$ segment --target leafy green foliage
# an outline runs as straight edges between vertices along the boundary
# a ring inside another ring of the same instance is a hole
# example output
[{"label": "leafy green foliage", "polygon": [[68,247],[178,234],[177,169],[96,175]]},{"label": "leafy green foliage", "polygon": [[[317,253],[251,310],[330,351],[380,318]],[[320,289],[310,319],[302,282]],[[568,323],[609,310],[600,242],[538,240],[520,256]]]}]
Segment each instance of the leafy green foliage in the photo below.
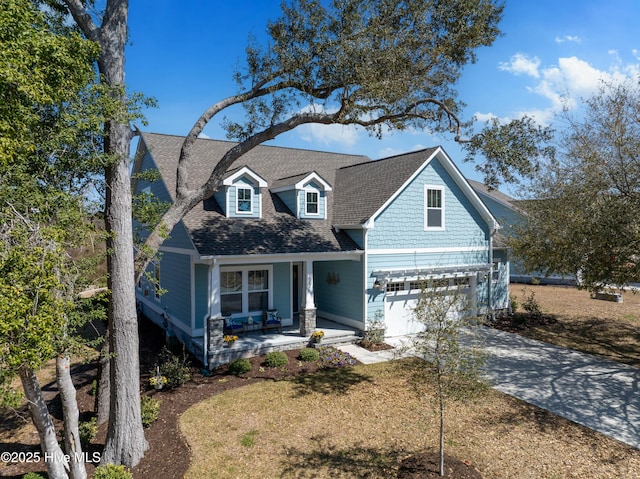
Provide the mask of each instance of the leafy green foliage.
[{"label": "leafy green foliage", "polygon": [[379,310],[377,310],[374,319],[369,321],[364,336],[364,341],[374,344],[380,344],[384,342],[386,331],[386,324],[382,316],[382,312]]},{"label": "leafy green foliage", "polygon": [[124,465],[104,464],[106,465],[101,465],[96,468],[92,479],[133,479],[132,473],[127,470]]},{"label": "leafy green foliage", "polygon": [[264,362],[267,367],[275,368],[280,367],[286,366],[289,362],[288,356],[283,352],[279,351],[275,351],[267,354]]},{"label": "leafy green foliage", "polygon": [[30,472],[21,477],[23,478],[21,479],[45,479],[44,476],[34,472]]},{"label": "leafy green foliage", "polygon": [[640,167],[637,160],[640,149],[640,87],[635,80],[621,84],[603,84],[597,94],[586,101],[584,118],[577,120],[565,114],[564,120],[567,126],[560,138],[562,155],[555,161],[547,163],[527,192],[527,201],[519,202],[526,215],[522,223],[516,227],[511,245],[516,256],[521,259],[526,270],[545,274],[573,275],[579,278],[582,286],[593,291],[609,285],[625,285],[640,279],[640,262],[638,258],[638,244],[640,240],[640,217],[636,214],[640,205]]},{"label": "leafy green foliage", "polygon": [[229,365],[228,369],[229,373],[238,376],[245,373],[251,371],[251,362],[247,359],[240,358],[232,361]]},{"label": "leafy green foliage", "polygon": [[[166,386],[169,390],[180,386],[186,382],[191,378],[191,368],[190,363],[185,353],[180,357],[172,353],[168,348],[164,347],[159,356],[158,363],[158,367],[160,375],[166,377],[167,381]],[[156,370],[152,370],[152,374],[156,374]]]},{"label": "leafy green foliage", "polygon": [[156,421],[159,416],[161,401],[150,396],[141,396],[141,411],[142,423],[145,428],[149,427]]},{"label": "leafy green foliage", "polygon": [[94,417],[89,420],[80,422],[78,428],[80,438],[83,448],[86,448],[90,441],[94,439],[97,434],[98,430],[97,421],[95,417]]},{"label": "leafy green foliage", "polygon": [[319,352],[314,348],[304,348],[300,350],[298,357],[299,360],[305,362],[311,362],[318,361],[320,357]]}]

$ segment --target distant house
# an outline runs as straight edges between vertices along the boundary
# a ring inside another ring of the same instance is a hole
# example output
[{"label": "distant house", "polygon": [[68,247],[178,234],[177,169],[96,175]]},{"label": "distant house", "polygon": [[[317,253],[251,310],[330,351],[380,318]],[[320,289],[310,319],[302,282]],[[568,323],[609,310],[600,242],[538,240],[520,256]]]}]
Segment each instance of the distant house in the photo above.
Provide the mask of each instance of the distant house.
[{"label": "distant house", "polygon": [[[136,294],[143,313],[176,336],[206,363],[220,363],[221,333],[226,328],[236,327],[243,331],[264,329],[267,316],[279,319],[282,328],[296,331],[296,337],[308,338],[319,321],[329,321],[357,332],[366,331],[372,318],[383,318],[388,336],[410,334],[418,329],[410,313],[419,295],[421,280],[437,279],[442,288],[462,288],[477,304],[479,313],[506,308],[508,297],[508,264],[505,250],[492,248],[499,223],[441,147],[436,147],[375,161],[363,156],[266,146],[259,146],[242,157],[233,170],[228,171],[218,192],[187,214],[162,245],[160,261],[149,269],[166,293],[157,295],[154,283],[141,280]],[[171,201],[174,196],[177,161],[183,137],[144,133],[139,143],[133,171],[158,170],[161,181],[136,181],[134,191],[148,191],[160,199]],[[222,141],[198,139],[189,177],[204,180],[218,160],[235,143]]]}]

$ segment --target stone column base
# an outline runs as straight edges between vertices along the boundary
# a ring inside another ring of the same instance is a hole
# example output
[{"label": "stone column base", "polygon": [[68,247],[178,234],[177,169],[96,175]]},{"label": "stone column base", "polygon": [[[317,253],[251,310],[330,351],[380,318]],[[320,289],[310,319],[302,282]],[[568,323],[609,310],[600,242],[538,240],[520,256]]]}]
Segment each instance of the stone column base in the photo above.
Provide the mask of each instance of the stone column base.
[{"label": "stone column base", "polygon": [[306,309],[307,308],[302,308],[299,315],[300,328],[300,332],[301,336],[305,337],[310,336],[312,332],[316,329],[316,309],[312,308]]},{"label": "stone column base", "polygon": [[220,317],[212,317],[208,318],[208,351],[211,352],[220,350],[224,345],[223,337],[224,319],[221,315]]}]

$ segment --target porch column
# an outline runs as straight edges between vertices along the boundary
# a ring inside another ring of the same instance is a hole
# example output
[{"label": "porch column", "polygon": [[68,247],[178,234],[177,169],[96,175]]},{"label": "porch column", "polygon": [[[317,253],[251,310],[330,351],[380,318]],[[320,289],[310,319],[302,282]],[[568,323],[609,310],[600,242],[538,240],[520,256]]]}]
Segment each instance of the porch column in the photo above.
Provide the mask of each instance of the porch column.
[{"label": "porch column", "polygon": [[208,332],[208,343],[207,347],[210,352],[218,351],[224,346],[223,337],[223,333],[224,321],[221,313],[220,290],[220,267],[218,262],[215,260],[210,270],[210,284],[209,307],[210,312],[209,316],[207,334]]},{"label": "porch column", "polygon": [[300,334],[305,337],[310,335],[316,327],[316,307],[314,301],[313,261],[307,260],[304,264],[305,290],[303,300],[302,310],[300,312]]}]

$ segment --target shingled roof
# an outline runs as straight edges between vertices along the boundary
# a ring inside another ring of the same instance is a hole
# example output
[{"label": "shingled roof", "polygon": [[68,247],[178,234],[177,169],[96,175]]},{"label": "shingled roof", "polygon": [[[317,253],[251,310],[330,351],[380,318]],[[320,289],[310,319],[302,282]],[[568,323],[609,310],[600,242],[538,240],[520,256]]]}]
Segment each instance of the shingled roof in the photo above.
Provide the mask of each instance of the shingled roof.
[{"label": "shingled roof", "polygon": [[[268,182],[269,187],[262,190],[262,219],[226,218],[213,198],[206,200],[186,215],[183,222],[196,248],[201,255],[284,254],[292,253],[353,251],[359,248],[346,234],[332,230],[333,194],[328,196],[327,220],[304,220],[296,218],[276,195],[268,190],[277,184],[283,185],[283,179],[307,174],[314,171],[332,186],[336,183],[336,171],[342,167],[371,161],[368,157],[361,155],[350,155],[261,145],[246,154],[236,162],[238,168],[246,165]],[[175,195],[176,169],[180,151],[184,137],[150,133],[142,133],[142,146],[149,150],[172,197]],[[191,163],[188,168],[190,186],[194,187],[199,182],[204,182],[219,159],[237,143],[227,141],[199,139],[195,143]]]},{"label": "shingled roof", "polygon": [[333,217],[334,225],[342,226],[363,224],[372,217],[387,200],[402,187],[402,186],[438,148],[429,148],[418,151],[378,160],[349,166],[339,169],[336,175],[335,194],[336,210]]}]

